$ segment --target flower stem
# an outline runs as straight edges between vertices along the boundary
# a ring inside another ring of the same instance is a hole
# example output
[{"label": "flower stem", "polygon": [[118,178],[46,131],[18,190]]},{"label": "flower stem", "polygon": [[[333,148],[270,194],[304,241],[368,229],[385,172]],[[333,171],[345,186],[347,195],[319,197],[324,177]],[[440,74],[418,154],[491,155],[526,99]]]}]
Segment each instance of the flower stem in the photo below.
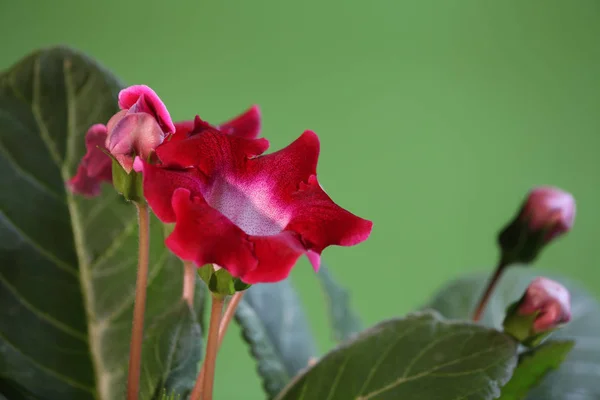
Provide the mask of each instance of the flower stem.
[{"label": "flower stem", "polygon": [[229,325],[242,298],[245,291],[236,292],[232,297],[228,304],[219,327],[219,340],[218,344],[220,348]]},{"label": "flower stem", "polygon": [[212,400],[214,379],[216,362],[219,340],[219,328],[225,299],[221,296],[213,294],[212,301],[209,328],[205,360],[202,369],[199,374],[191,395],[189,400],[200,400],[202,395],[202,400]]},{"label": "flower stem", "polygon": [[182,295],[183,299],[191,306],[193,306],[194,297],[194,293],[196,274],[196,266],[190,261],[183,262],[184,266],[183,288]]},{"label": "flower stem", "polygon": [[[232,297],[228,304],[222,319],[219,326],[218,337],[218,350],[223,342],[227,329],[235,313],[237,307],[242,298],[244,292],[236,292]],[[203,365],[199,374],[198,380],[201,382],[204,382],[205,370],[205,366]]]},{"label": "flower stem", "polygon": [[127,393],[127,400],[138,400],[142,349],[145,307],[148,275],[149,247],[149,213],[148,206],[144,203],[135,203],[138,211],[139,239],[138,265],[132,329],[130,347]]},{"label": "flower stem", "polygon": [[473,315],[473,321],[478,322],[482,317],[486,307],[497,284],[504,271],[507,264],[502,259],[497,266],[493,274],[489,280],[486,288],[481,297],[479,301],[476,309]]}]

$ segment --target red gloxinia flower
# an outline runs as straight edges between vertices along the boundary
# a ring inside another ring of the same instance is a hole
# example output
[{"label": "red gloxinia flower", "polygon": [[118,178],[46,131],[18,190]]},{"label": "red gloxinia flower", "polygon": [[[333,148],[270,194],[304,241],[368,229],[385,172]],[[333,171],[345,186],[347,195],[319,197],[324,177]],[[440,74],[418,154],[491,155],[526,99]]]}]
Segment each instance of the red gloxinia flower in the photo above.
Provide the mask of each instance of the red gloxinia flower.
[{"label": "red gloxinia flower", "polygon": [[320,254],[329,245],[351,246],[368,239],[373,223],[356,216],[336,205],[323,190],[317,181],[316,170],[320,144],[317,135],[307,130],[294,142],[285,148],[274,153],[260,156],[268,147],[267,139],[251,139],[227,135],[197,119],[195,128],[186,139],[166,141],[155,150],[160,164],[153,164],[136,159],[136,170],[143,169],[144,196],[159,219],[167,223],[175,223],[175,228],[166,241],[167,246],[181,259],[194,261],[199,267],[212,263],[224,268],[247,283],[276,282],[286,278],[299,257],[306,254],[316,270],[319,266]]},{"label": "red gloxinia flower", "polygon": [[[110,151],[127,171],[131,171],[133,160],[132,153],[147,158],[153,151],[165,138],[168,133],[174,132],[169,138],[185,138],[194,127],[194,120],[181,122],[173,124],[169,114],[164,104],[152,89],[143,85],[135,85],[122,90],[119,94],[119,106],[122,110],[112,117],[107,126],[97,124],[90,128],[86,136],[86,147],[87,151],[78,168],[77,174],[68,182],[68,186],[73,192],[91,197],[96,196],[100,193],[100,185],[103,181],[112,182],[112,159],[103,152]],[[255,138],[260,132],[260,113],[257,105],[232,120],[221,125],[220,128],[227,133],[244,137]]]},{"label": "red gloxinia flower", "polygon": [[541,277],[536,277],[528,287],[525,294],[518,305],[517,311],[522,315],[529,315],[538,313],[533,324],[533,329],[535,333],[545,332],[555,328],[562,324],[569,322],[571,318],[570,299],[570,295],[567,289],[559,283],[547,278]]}]

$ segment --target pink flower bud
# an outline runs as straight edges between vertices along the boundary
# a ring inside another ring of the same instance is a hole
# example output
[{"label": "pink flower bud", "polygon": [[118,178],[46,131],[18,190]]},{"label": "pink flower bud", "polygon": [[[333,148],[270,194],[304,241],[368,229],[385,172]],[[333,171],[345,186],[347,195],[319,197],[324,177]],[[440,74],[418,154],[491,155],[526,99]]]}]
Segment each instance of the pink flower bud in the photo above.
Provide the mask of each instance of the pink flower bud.
[{"label": "pink flower bud", "polygon": [[568,232],[573,225],[575,214],[575,201],[572,195],[559,189],[551,187],[540,187],[532,190],[528,195],[520,210],[510,223],[505,226],[498,236],[498,242],[502,251],[502,260],[505,265],[516,263],[522,263],[527,264],[533,262],[538,256],[544,247],[553,239]]},{"label": "pink flower bud", "polygon": [[508,307],[506,316],[503,322],[504,332],[512,336],[522,344],[528,347],[536,347],[554,330],[571,320],[570,295],[567,289],[555,281],[542,277],[538,277],[531,282],[525,293],[519,300]]},{"label": "pink flower bud", "polygon": [[531,191],[523,207],[520,217],[526,219],[531,230],[545,230],[546,234],[544,238],[546,242],[556,237],[569,231],[573,225],[575,216],[576,209],[574,197],[569,193],[553,187],[540,187]]},{"label": "pink flower bud", "polygon": [[113,116],[107,123],[108,134],[105,145],[108,150],[129,174],[133,167],[134,156],[138,155],[146,160],[163,141],[166,135],[174,132],[175,128],[167,109],[163,103],[153,90],[143,85],[129,87],[121,91],[119,95],[119,105],[122,110]]},{"label": "pink flower bud", "polygon": [[537,314],[533,324],[533,332],[539,333],[554,329],[560,325],[569,322],[571,318],[570,299],[570,295],[567,289],[559,283],[544,277],[539,277],[534,279],[527,289],[517,308],[518,313],[525,316],[530,315]]}]

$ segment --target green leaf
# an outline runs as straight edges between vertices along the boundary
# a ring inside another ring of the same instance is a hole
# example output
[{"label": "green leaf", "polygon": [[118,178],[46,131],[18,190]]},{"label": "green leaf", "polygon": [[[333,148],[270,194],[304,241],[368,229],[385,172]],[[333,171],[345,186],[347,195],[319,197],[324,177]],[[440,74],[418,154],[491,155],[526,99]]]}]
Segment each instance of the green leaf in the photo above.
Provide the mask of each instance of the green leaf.
[{"label": "green leaf", "polygon": [[0,388],[2,388],[2,393],[0,393],[0,400],[13,400],[17,399],[30,400],[43,400],[42,398],[33,396],[29,390],[20,386],[14,382],[9,380],[0,379]]},{"label": "green leaf", "polygon": [[[531,281],[537,276],[545,276],[560,282],[571,292],[572,320],[565,327],[555,332],[549,337],[554,340],[563,339],[575,341],[575,346],[559,369],[550,373],[526,399],[531,400],[562,400],[566,399],[589,400],[597,400],[600,396],[600,342],[598,334],[600,330],[600,303],[577,284],[569,280],[552,273],[547,273],[539,269],[526,269],[512,266],[501,279],[499,286],[493,295],[482,321],[486,326],[501,328],[506,307],[521,296]],[[444,287],[426,307],[436,309],[448,318],[469,318],[488,278],[488,274],[482,273],[464,277]]]},{"label": "green leaf", "polygon": [[156,358],[161,353],[159,359],[166,360],[167,364],[163,365],[162,385],[170,392],[174,392],[180,395],[187,396],[195,384],[198,370],[198,362],[201,358],[201,352],[202,334],[195,311],[190,308],[187,303],[182,301],[177,309],[165,316],[165,318],[157,319],[154,324],[147,327],[147,335],[153,335],[155,330],[160,341],[153,352],[148,351],[143,354],[143,367],[152,363],[152,358]]},{"label": "green leaf", "polygon": [[[0,191],[0,375],[2,382],[12,381],[40,398],[77,400],[84,399],[109,400],[124,398],[137,263],[137,225],[135,208],[124,200],[110,185],[105,185],[99,198],[87,199],[65,190],[65,182],[73,176],[85,151],[84,134],[93,123],[105,123],[117,110],[117,95],[121,85],[110,73],[82,54],[65,48],[53,48],[33,53],[0,75],[0,187],[11,189]],[[148,297],[140,399],[151,399],[167,384],[179,387],[196,375],[197,368],[178,354],[182,348],[194,349],[191,353],[198,358],[197,322],[184,318],[169,318],[181,312],[182,264],[165,249],[162,224],[152,217]],[[5,393],[6,387],[0,382],[0,393]]]},{"label": "green leaf", "polygon": [[439,315],[427,312],[414,314],[404,318],[383,322],[364,332],[323,357],[321,361],[297,377],[276,399],[281,400],[321,399],[337,400],[451,399],[485,400],[497,398],[500,393],[500,387],[508,381],[517,362],[517,342],[500,332],[469,323],[443,321]]},{"label": "green leaf", "polygon": [[309,329],[309,325],[299,298],[289,279],[276,283],[254,285],[247,289],[237,309],[235,319],[241,327],[244,340],[249,344],[251,352],[257,363],[257,369],[263,381],[263,386],[269,398],[273,398],[297,373],[308,365],[309,360],[317,355],[314,339]]},{"label": "green leaf", "polygon": [[539,384],[542,379],[552,370],[558,368],[572,349],[574,345],[574,341],[548,341],[534,349],[522,354],[519,359],[519,363],[510,380],[502,389],[502,393],[499,400],[520,400],[525,399],[530,390]]},{"label": "green leaf", "polygon": [[350,296],[347,290],[338,284],[329,270],[326,266],[322,264],[317,275],[326,298],[328,306],[329,317],[334,339],[337,341],[343,341],[353,336],[362,330],[362,324],[359,317],[352,309],[350,303]]}]

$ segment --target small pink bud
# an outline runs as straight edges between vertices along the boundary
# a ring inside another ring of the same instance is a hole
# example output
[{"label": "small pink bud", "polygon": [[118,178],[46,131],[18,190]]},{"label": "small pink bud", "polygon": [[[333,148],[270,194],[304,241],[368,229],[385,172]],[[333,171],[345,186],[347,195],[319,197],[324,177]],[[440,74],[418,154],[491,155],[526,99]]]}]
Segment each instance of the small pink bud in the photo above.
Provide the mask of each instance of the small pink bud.
[{"label": "small pink bud", "polygon": [[548,241],[556,237],[569,231],[573,227],[576,209],[574,197],[569,193],[553,187],[540,187],[531,191],[524,205],[520,216],[528,221],[529,227],[533,230],[546,230],[545,240]]},{"label": "small pink bud", "polygon": [[521,298],[507,309],[507,314],[503,323],[505,333],[509,334],[526,346],[535,347],[554,330],[571,320],[570,295],[567,289],[559,283],[544,277],[538,277],[532,281]]},{"label": "small pink bud", "polygon": [[567,289],[559,283],[544,277],[538,277],[532,281],[517,308],[517,312],[522,315],[528,315],[537,314],[533,326],[533,331],[537,333],[544,332],[555,328],[562,324],[569,322],[571,318],[570,301],[570,295]]},{"label": "small pink bud", "polygon": [[122,109],[110,119],[107,125],[108,135],[105,143],[106,147],[127,173],[131,172],[136,154],[146,160],[151,156],[157,146],[163,142],[167,134],[174,132],[175,128],[166,107],[153,90],[143,85],[128,87],[119,93],[119,104]]},{"label": "small pink bud", "polygon": [[502,260],[504,265],[515,263],[530,263],[534,261],[546,244],[557,237],[566,233],[573,227],[576,207],[574,197],[569,193],[553,187],[540,187],[532,190],[528,195],[516,217],[500,232],[498,239],[502,252]]}]

